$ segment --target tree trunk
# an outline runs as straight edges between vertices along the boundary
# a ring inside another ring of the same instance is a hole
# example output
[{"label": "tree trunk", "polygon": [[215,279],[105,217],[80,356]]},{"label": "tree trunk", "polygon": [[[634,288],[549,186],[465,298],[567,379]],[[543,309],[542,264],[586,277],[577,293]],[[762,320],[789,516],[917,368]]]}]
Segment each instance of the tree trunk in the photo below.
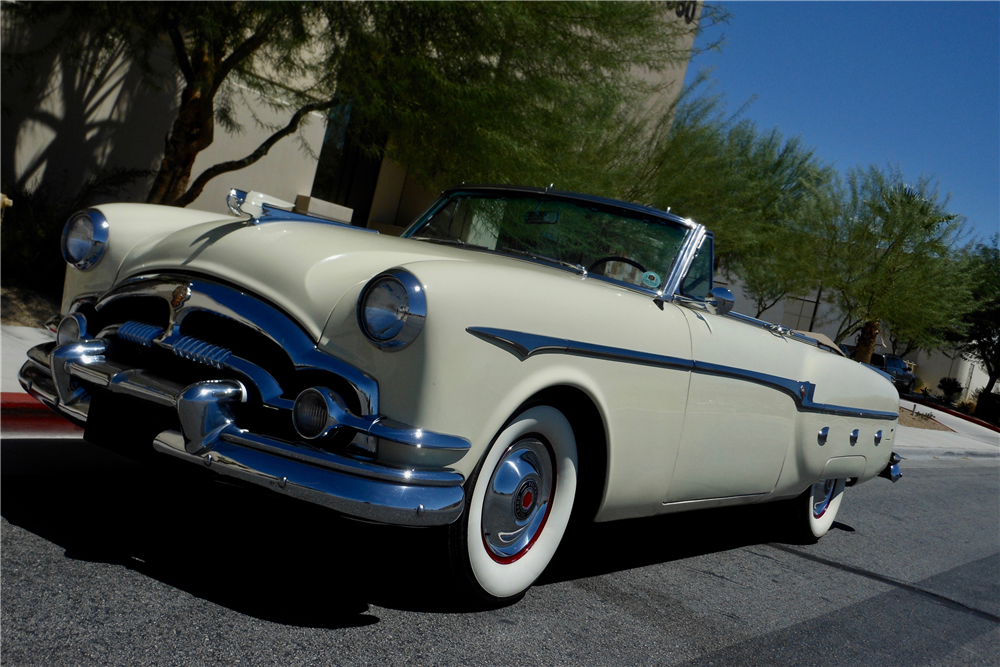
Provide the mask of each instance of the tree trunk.
[{"label": "tree trunk", "polygon": [[871,361],[880,327],[879,326],[879,321],[867,321],[863,326],[855,349],[852,358],[858,362],[867,364]]},{"label": "tree trunk", "polygon": [[997,382],[1000,377],[1000,373],[996,374],[988,375],[988,382],[984,387],[981,394],[991,394]]},{"label": "tree trunk", "polygon": [[197,154],[212,144],[214,137],[214,104],[210,74],[204,73],[184,89],[178,115],[167,138],[164,155],[158,171],[145,202],[153,204],[170,204],[176,200],[186,191]]}]

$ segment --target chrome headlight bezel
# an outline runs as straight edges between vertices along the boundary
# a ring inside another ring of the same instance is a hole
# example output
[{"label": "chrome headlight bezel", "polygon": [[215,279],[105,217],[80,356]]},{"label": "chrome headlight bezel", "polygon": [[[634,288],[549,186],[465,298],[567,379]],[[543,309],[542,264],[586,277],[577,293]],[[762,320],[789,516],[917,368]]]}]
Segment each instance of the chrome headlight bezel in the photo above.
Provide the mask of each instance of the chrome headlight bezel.
[{"label": "chrome headlight bezel", "polygon": [[[387,351],[398,351],[408,346],[417,338],[423,327],[427,312],[426,297],[424,287],[412,273],[403,269],[395,268],[378,274],[367,283],[360,293],[357,306],[357,317],[360,328],[367,340],[377,347]],[[401,287],[406,298],[405,304],[400,299],[395,316],[402,321],[402,325],[397,332],[390,336],[380,335],[372,323],[365,304],[379,286],[387,283],[391,283]]]},{"label": "chrome headlight bezel", "polygon": [[[103,257],[109,237],[109,224],[105,216],[95,209],[88,209],[78,212],[71,216],[64,227],[61,240],[61,251],[65,261],[79,270],[86,271],[95,267]],[[86,225],[89,230],[89,246],[85,251],[81,250],[71,254],[69,244],[71,235],[74,229],[79,229],[78,225]]]}]

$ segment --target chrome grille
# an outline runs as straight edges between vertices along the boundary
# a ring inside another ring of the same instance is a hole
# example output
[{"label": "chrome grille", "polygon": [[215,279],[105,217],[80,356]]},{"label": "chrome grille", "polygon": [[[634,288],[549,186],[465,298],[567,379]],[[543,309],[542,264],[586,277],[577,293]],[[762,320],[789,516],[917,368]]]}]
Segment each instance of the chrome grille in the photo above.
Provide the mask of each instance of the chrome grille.
[{"label": "chrome grille", "polygon": [[129,320],[121,324],[117,331],[117,336],[121,339],[148,347],[151,347],[153,340],[162,335],[163,329],[157,326]]},{"label": "chrome grille", "polygon": [[173,345],[173,353],[177,356],[221,369],[232,354],[230,350],[201,340],[190,336],[182,336]]}]

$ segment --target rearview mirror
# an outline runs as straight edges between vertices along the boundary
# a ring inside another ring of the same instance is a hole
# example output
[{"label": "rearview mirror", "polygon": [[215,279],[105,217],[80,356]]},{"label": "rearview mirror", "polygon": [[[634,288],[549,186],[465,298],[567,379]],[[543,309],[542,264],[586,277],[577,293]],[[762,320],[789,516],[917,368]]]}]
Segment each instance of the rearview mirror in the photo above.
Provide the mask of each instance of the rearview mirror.
[{"label": "rearview mirror", "polygon": [[710,291],[705,303],[710,312],[719,315],[724,315],[730,312],[733,308],[735,299],[733,294],[729,289],[722,287],[715,287]]}]

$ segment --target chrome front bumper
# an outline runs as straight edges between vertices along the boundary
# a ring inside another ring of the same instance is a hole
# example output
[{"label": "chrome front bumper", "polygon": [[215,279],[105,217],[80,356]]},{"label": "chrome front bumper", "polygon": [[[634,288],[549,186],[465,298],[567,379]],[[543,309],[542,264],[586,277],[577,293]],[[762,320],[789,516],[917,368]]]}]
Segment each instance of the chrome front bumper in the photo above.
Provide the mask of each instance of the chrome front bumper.
[{"label": "chrome front bumper", "polygon": [[[182,430],[164,430],[152,442],[156,451],[208,467],[213,472],[249,482],[362,519],[398,525],[444,525],[459,518],[464,506],[463,475],[448,468],[407,468],[343,456],[299,442],[291,442],[249,432],[238,426],[228,405],[246,400],[246,389],[238,380],[210,380],[183,386],[142,369],[125,368],[103,357],[107,341],[92,338],[57,347],[52,342],[31,349],[18,377],[25,390],[51,409],[82,426],[87,422],[91,401],[86,382],[112,392],[176,409]],[[470,448],[467,439],[424,431],[383,418],[358,418],[354,428],[368,428],[367,433],[383,441],[426,452],[429,460],[457,460]],[[424,443],[412,443],[415,433],[420,433]]]}]

